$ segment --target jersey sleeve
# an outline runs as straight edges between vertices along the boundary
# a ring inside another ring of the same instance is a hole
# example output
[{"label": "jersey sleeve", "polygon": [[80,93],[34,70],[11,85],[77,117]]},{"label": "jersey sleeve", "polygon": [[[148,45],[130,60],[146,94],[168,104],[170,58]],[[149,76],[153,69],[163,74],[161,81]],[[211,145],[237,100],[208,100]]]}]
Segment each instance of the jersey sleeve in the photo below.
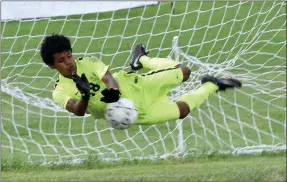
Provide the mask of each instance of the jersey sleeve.
[{"label": "jersey sleeve", "polygon": [[71,98],[69,95],[65,94],[64,90],[60,87],[56,87],[53,92],[52,95],[53,100],[59,105],[64,108],[66,108],[66,106],[68,102]]},{"label": "jersey sleeve", "polygon": [[89,64],[88,62],[90,68],[91,68],[93,73],[100,79],[102,79],[104,75],[105,75],[109,68],[109,65],[104,64],[101,60],[94,56],[92,56],[88,58],[89,62],[88,60]]}]

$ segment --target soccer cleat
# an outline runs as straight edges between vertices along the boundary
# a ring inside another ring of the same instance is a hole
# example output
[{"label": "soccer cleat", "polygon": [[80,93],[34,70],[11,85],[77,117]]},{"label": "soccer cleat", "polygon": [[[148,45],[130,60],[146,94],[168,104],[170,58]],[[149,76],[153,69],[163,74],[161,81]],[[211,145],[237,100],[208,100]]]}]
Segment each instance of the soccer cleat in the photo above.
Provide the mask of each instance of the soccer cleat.
[{"label": "soccer cleat", "polygon": [[140,62],[140,60],[139,62],[141,56],[146,55],[149,53],[147,52],[146,51],[144,47],[141,43],[140,43],[136,45],[133,51],[133,55],[132,62],[131,61],[130,65],[133,71],[134,70],[138,70],[142,68],[143,68],[143,66]]},{"label": "soccer cleat", "polygon": [[215,84],[219,87],[219,90],[224,90],[228,88],[233,88],[235,87],[240,88],[242,85],[242,83],[238,80],[231,78],[217,78],[212,76],[206,75],[202,78],[201,82],[202,84],[206,82],[211,82]]}]

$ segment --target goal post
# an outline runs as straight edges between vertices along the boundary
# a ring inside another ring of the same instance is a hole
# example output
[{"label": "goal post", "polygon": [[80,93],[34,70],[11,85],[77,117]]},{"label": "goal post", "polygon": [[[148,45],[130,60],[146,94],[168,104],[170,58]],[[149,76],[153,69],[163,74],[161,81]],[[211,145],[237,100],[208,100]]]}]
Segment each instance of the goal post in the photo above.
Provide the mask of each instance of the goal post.
[{"label": "goal post", "polygon": [[[152,159],[170,157],[179,157],[191,155],[206,155],[210,153],[236,154],[286,150],[286,3],[281,1],[264,1],[260,2],[236,1],[232,2],[214,1],[210,2],[196,1],[161,3],[154,1],[148,3],[130,4],[129,0],[123,5],[118,3],[90,2],[95,5],[74,1],[64,5],[58,2],[52,6],[43,3],[31,5],[21,4],[21,8],[36,6],[35,11],[22,11],[30,14],[13,14],[17,6],[1,6],[7,13],[2,15],[1,39],[2,43],[1,58],[1,150],[4,161],[19,160],[45,164],[52,163],[80,162],[90,156],[95,156],[102,160],[139,159]],[[169,97],[172,102],[182,95],[199,87],[201,78],[205,73],[221,77],[230,76],[242,80],[243,88],[212,94],[208,100],[183,120],[169,121],[162,124],[146,126],[133,126],[127,130],[114,130],[103,120],[95,120],[91,116],[77,117],[59,106],[50,98],[58,74],[46,66],[41,60],[39,53],[40,44],[44,37],[54,32],[66,35],[71,40],[75,57],[95,55],[112,67],[111,71],[128,70],[133,46],[140,42],[147,46],[151,57],[166,57],[176,60],[189,67],[192,71],[189,80],[170,92]],[[49,11],[41,11],[42,6],[53,8]],[[62,9],[61,14],[57,13],[62,5],[66,10]],[[38,11],[38,15],[32,14]]]}]

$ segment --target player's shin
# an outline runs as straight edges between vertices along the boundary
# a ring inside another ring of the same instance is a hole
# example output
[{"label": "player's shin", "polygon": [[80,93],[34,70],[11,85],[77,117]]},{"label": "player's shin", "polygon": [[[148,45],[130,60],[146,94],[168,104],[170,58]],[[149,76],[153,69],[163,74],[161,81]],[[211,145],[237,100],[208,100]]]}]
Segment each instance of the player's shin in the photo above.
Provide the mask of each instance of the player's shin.
[{"label": "player's shin", "polygon": [[143,55],[145,56],[141,56],[140,61],[144,68],[148,68],[152,70],[156,70],[163,69],[172,68],[180,64],[181,63],[165,58],[153,58]]},{"label": "player's shin", "polygon": [[200,87],[194,91],[193,92],[189,92],[185,94],[179,98],[178,97],[177,101],[181,101],[187,103],[191,112],[193,110],[202,104],[209,96],[210,94],[214,93],[219,89],[218,86],[210,82],[206,82]]}]

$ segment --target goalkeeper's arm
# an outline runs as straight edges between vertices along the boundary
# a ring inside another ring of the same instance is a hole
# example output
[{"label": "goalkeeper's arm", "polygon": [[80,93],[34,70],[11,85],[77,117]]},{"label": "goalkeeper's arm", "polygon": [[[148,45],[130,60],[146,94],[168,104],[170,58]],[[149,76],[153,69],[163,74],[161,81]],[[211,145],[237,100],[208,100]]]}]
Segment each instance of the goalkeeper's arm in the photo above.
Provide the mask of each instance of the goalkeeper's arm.
[{"label": "goalkeeper's arm", "polygon": [[66,107],[66,108],[68,111],[73,113],[78,116],[84,116],[86,112],[86,110],[88,106],[88,101],[86,100],[80,99],[82,100],[76,101],[74,99],[70,99],[67,104]]},{"label": "goalkeeper's arm", "polygon": [[73,81],[75,82],[76,86],[81,93],[81,96],[82,94],[81,100],[77,101],[70,99],[67,104],[66,107],[67,110],[79,116],[84,116],[86,112],[88,105],[88,104],[90,97],[90,84],[85,75],[86,74],[82,74],[80,78],[76,73],[73,73],[72,76]]},{"label": "goalkeeper's arm", "polygon": [[105,83],[108,88],[110,88],[119,89],[119,85],[118,84],[112,75],[108,70],[102,78],[102,81]]}]

